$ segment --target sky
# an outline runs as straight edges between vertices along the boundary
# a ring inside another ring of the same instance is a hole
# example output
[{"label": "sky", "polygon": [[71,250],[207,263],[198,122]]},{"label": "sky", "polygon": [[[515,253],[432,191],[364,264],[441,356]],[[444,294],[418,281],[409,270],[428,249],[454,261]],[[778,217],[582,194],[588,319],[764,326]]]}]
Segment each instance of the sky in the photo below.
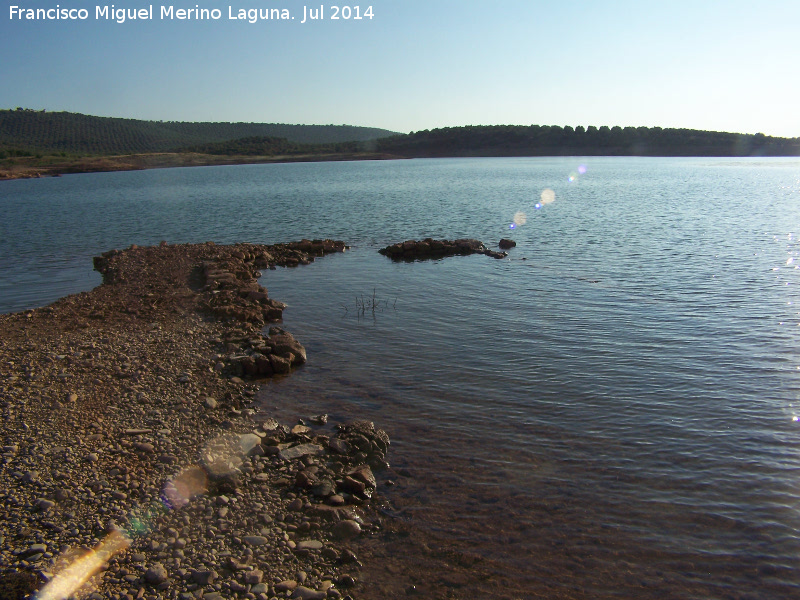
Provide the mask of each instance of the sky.
[{"label": "sky", "polygon": [[[97,20],[95,7],[112,6],[95,0],[4,0],[0,22],[0,108],[29,108],[151,120],[215,121],[361,125],[405,132],[453,126],[505,124],[579,126],[657,126],[800,137],[800,1],[656,1],[378,0],[362,4],[338,5],[340,18],[349,5],[351,18],[332,20],[335,4],[304,4],[305,0],[201,0],[153,3],[153,20]],[[32,20],[11,18],[11,7],[87,9],[86,20]],[[161,7],[220,9],[219,20],[161,20]],[[294,19],[258,21],[228,18],[242,8],[285,8]],[[117,0],[114,8],[148,8],[150,0]],[[303,22],[304,6],[317,12],[322,5],[324,19]],[[356,5],[363,19],[353,19]]]}]

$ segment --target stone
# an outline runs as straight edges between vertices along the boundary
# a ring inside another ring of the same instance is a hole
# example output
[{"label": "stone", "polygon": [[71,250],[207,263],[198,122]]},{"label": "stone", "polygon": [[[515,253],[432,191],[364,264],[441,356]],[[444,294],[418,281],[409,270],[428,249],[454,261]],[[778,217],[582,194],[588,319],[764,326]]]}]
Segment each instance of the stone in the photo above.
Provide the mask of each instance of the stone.
[{"label": "stone", "polygon": [[360,524],[353,520],[342,520],[334,525],[332,532],[335,537],[340,540],[348,540],[356,537],[362,532]]},{"label": "stone", "polygon": [[328,597],[326,592],[313,590],[304,586],[297,586],[292,593],[291,598],[294,598],[302,600],[324,600]]},{"label": "stone", "polygon": [[239,441],[240,441],[241,453],[246,456],[263,456],[264,452],[261,446],[261,437],[255,434],[249,433],[251,434],[241,434]]},{"label": "stone", "polygon": [[291,361],[288,359],[274,354],[270,354],[269,358],[274,374],[289,374],[291,370]]},{"label": "stone", "polygon": [[47,545],[39,543],[34,543],[26,550],[26,554],[29,555],[42,554],[47,551]]},{"label": "stone", "polygon": [[367,487],[376,488],[377,486],[376,480],[370,467],[366,465],[362,465],[353,470],[348,473],[349,476],[364,483]]},{"label": "stone", "polygon": [[330,496],[334,493],[335,489],[334,483],[328,478],[324,478],[317,483],[312,487],[312,493],[316,496],[324,498]]},{"label": "stone", "polygon": [[216,400],[215,399],[210,397],[206,397],[204,401],[204,403],[205,407],[209,409],[213,409],[217,408],[218,404]]},{"label": "stone", "polygon": [[292,435],[299,436],[308,434],[312,431],[310,427],[303,425],[298,424],[293,427],[291,431]]},{"label": "stone", "polygon": [[274,586],[276,592],[283,592],[292,591],[297,588],[298,584],[296,580],[285,580],[278,583]]},{"label": "stone", "polygon": [[504,238],[500,240],[498,246],[502,249],[504,250],[512,248],[516,246],[516,242],[512,240]]},{"label": "stone", "polygon": [[265,536],[249,535],[242,538],[244,542],[252,546],[262,546],[267,544],[269,540]]},{"label": "stone", "polygon": [[246,572],[244,576],[244,582],[249,585],[253,585],[260,584],[262,580],[263,576],[263,571],[256,569]]},{"label": "stone", "polygon": [[147,583],[151,585],[156,586],[166,581],[168,576],[166,569],[163,564],[157,563],[150,566],[145,573],[144,578]]},{"label": "stone", "polygon": [[276,419],[272,418],[267,418],[262,424],[262,429],[266,432],[272,432],[280,428],[280,423]]},{"label": "stone", "polygon": [[317,540],[305,540],[297,542],[297,548],[301,550],[317,550],[322,549],[323,543]]},{"label": "stone", "polygon": [[306,349],[290,334],[285,332],[270,337],[270,342],[273,347],[273,354],[286,358],[291,357],[291,362],[293,366],[305,363],[307,359]]},{"label": "stone", "polygon": [[354,478],[348,475],[343,481],[342,486],[343,491],[347,492],[351,494],[363,494],[366,488],[366,484],[364,482]]},{"label": "stone", "polygon": [[348,445],[345,441],[338,438],[334,438],[329,440],[328,446],[330,450],[334,452],[342,455],[346,455],[349,453],[350,449]]},{"label": "stone", "polygon": [[191,577],[194,582],[199,585],[203,586],[212,584],[217,577],[217,573],[212,570],[200,570],[194,572]]},{"label": "stone", "polygon": [[290,460],[310,455],[318,455],[323,453],[324,449],[320,445],[308,443],[310,444],[302,444],[282,449],[279,453],[279,457],[283,460]]},{"label": "stone", "polygon": [[36,500],[35,505],[42,511],[47,511],[55,506],[55,502],[52,501],[45,498],[40,498]]}]

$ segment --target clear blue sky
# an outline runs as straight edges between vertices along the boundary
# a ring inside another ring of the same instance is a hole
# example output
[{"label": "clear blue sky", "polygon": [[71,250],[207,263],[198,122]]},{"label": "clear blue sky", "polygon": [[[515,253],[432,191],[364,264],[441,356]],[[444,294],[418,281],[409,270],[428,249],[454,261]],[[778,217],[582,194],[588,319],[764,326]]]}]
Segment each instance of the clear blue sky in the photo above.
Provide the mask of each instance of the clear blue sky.
[{"label": "clear blue sky", "polygon": [[[269,0],[233,2],[193,0],[174,7],[220,8],[223,18],[217,21],[161,21],[157,15],[161,4],[154,3],[155,20],[122,23],[95,20],[95,4],[80,0],[17,0],[3,3],[0,25],[0,108],[24,107],[156,120],[270,122],[374,126],[404,132],[447,126],[478,124],[602,125],[679,127],[800,137],[800,1],[573,1],[377,0],[359,7],[373,6],[374,19],[301,23],[304,3],[296,0]],[[89,9],[89,21],[10,21],[8,7],[56,7]],[[229,8],[288,8],[296,18],[292,21],[247,22],[227,19]],[[143,0],[117,0],[115,7],[140,8],[150,5]],[[331,16],[330,4],[325,4],[325,17]]]}]

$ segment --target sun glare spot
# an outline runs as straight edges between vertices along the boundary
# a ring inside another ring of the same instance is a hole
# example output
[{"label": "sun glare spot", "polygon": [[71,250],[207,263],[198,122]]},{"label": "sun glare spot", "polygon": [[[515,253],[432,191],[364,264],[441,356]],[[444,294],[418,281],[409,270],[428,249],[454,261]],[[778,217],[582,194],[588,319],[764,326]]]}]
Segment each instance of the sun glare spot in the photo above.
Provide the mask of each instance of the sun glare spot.
[{"label": "sun glare spot", "polygon": [[63,570],[56,574],[54,578],[34,596],[36,600],[62,600],[71,596],[109,561],[114,555],[127,549],[131,540],[120,531],[115,531],[110,534],[95,548],[73,562]]}]

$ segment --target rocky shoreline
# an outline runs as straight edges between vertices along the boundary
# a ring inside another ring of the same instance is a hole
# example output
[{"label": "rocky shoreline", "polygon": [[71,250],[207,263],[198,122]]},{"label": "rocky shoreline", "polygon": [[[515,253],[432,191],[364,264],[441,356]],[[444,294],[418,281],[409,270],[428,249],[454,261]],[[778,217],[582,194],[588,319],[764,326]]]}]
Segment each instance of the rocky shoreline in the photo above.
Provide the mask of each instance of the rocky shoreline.
[{"label": "rocky shoreline", "polygon": [[258,284],[259,270],[302,265],[346,246],[333,240],[305,240],[289,244],[220,246],[215,244],[171,245],[110,251],[95,259],[95,268],[103,274],[104,285],[39,309],[0,316],[0,407],[3,417],[0,481],[0,598],[25,598],[51,581],[63,581],[66,567],[93,553],[107,559],[81,590],[84,597],[117,599],[270,598],[358,598],[360,564],[352,543],[382,527],[374,508],[380,505],[382,488],[398,475],[387,470],[388,435],[368,422],[329,425],[324,414],[292,424],[280,424],[253,404],[259,378],[284,376],[306,360],[304,348],[290,333],[274,326],[264,335],[264,325],[280,320],[284,306]]}]

